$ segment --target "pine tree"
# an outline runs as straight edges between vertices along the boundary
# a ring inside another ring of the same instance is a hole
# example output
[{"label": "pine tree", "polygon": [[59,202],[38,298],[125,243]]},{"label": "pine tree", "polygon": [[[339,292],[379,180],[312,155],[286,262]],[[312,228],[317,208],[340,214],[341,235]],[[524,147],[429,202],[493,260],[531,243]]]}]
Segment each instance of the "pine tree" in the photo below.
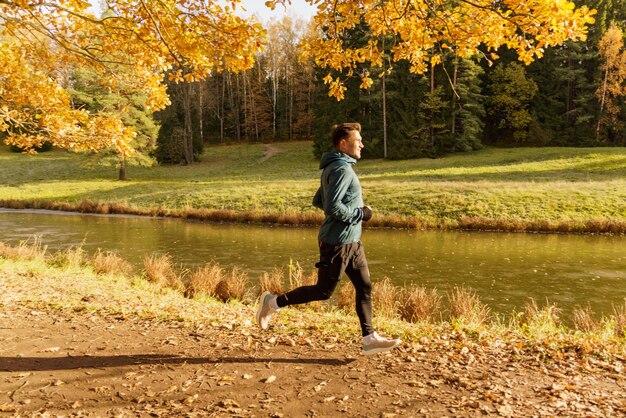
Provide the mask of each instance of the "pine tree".
[{"label": "pine tree", "polygon": [[127,89],[122,86],[115,90],[104,87],[99,75],[92,70],[84,68],[71,71],[68,91],[72,98],[73,107],[86,109],[93,113],[106,112],[118,115],[126,126],[133,126],[136,130],[137,134],[130,144],[138,152],[132,157],[126,157],[117,153],[112,149],[104,150],[98,153],[98,164],[108,166],[117,166],[119,170],[118,179],[126,180],[126,166],[150,166],[155,163],[151,155],[155,148],[159,128],[146,104],[147,98],[145,92],[134,89]]}]

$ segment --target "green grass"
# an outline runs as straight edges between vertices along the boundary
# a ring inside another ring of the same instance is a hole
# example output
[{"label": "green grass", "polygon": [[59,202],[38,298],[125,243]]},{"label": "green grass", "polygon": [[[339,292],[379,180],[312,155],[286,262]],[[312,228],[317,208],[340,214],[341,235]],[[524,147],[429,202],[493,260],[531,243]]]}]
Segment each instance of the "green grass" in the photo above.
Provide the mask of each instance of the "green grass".
[{"label": "green grass", "polygon": [[[451,155],[443,158],[396,161],[378,159],[361,161],[355,166],[362,183],[365,201],[375,209],[378,226],[419,226],[423,227],[526,230],[603,231],[625,232],[626,225],[626,148],[514,148],[510,149],[485,149],[477,152]],[[56,151],[32,156],[10,153],[7,146],[0,146],[0,163],[3,175],[0,179],[0,200],[34,201],[41,200],[77,204],[87,200],[149,210],[159,208],[180,213],[191,210],[226,210],[238,213],[263,213],[266,219],[283,214],[321,214],[310,205],[319,181],[318,163],[308,142],[275,143],[282,152],[260,163],[266,147],[262,144],[207,147],[201,161],[191,166],[161,166],[150,168],[129,168],[127,182],[117,181],[115,169],[93,166],[91,157]]]}]

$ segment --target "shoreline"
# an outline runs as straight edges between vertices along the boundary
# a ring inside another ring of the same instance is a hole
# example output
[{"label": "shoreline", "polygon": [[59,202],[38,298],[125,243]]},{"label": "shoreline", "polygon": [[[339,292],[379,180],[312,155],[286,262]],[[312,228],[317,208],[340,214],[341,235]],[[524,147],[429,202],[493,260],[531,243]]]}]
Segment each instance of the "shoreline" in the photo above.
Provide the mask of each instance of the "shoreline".
[{"label": "shoreline", "polygon": [[[185,219],[201,222],[268,225],[291,227],[317,227],[324,218],[320,212],[282,213],[271,213],[256,211],[242,211],[215,209],[171,209],[160,207],[140,207],[111,202],[84,200],[79,203],[75,203],[37,199],[2,199],[0,203],[0,208],[14,210],[42,210],[54,212],[99,215],[130,216],[160,218]],[[437,231],[504,232],[591,235],[618,235],[622,236],[626,234],[626,221],[606,219],[589,219],[582,221],[568,222],[564,221],[509,219],[504,218],[464,217],[457,221],[442,220],[438,222],[423,221],[416,217],[378,214],[363,227],[367,229],[393,229]]]}]

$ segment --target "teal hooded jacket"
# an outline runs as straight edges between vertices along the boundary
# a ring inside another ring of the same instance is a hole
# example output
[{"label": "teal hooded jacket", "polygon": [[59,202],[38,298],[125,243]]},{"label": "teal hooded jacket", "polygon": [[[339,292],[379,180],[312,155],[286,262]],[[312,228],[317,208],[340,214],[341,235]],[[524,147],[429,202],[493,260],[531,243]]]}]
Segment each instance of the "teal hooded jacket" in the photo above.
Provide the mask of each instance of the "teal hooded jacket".
[{"label": "teal hooded jacket", "polygon": [[321,175],[320,187],[313,198],[313,205],[324,210],[325,218],[319,230],[318,238],[321,242],[333,245],[346,244],[356,242],[360,240],[362,230],[363,208],[364,204],[359,180],[352,167],[358,161],[347,154],[337,151],[323,153],[320,163],[320,167],[323,171]]}]

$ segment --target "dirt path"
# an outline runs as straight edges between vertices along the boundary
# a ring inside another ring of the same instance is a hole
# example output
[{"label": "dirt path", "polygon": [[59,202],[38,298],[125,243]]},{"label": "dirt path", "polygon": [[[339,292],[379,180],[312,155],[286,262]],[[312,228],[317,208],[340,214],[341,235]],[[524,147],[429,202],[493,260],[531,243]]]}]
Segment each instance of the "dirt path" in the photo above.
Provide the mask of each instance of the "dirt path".
[{"label": "dirt path", "polygon": [[285,152],[285,150],[278,147],[272,144],[265,144],[266,148],[266,149],[263,155],[258,161],[258,163],[262,163],[268,160],[274,156],[281,153]]},{"label": "dirt path", "polygon": [[626,386],[621,368],[599,362],[564,359],[557,363],[520,356],[496,346],[487,347],[446,338],[406,345],[393,353],[369,357],[360,356],[357,344],[340,344],[328,337],[319,341],[308,332],[292,336],[273,337],[271,332],[259,332],[253,327],[240,329],[216,324],[195,328],[174,322],[109,317],[70,311],[41,311],[23,307],[10,309],[5,303],[0,313],[0,416],[256,416],[260,417],[341,416],[385,417],[402,416],[626,416]]}]

